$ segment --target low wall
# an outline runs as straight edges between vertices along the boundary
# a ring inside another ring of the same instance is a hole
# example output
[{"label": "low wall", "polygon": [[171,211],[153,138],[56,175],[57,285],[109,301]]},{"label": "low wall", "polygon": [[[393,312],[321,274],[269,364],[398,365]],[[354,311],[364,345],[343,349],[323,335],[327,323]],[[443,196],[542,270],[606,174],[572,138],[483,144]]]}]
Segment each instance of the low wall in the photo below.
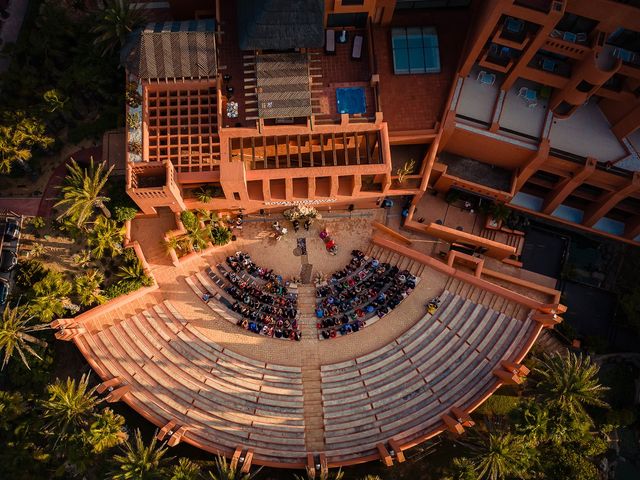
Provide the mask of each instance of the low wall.
[{"label": "low wall", "polygon": [[491,240],[466,232],[452,228],[432,222],[426,225],[417,222],[411,219],[406,219],[404,226],[411,230],[438,238],[450,243],[464,243],[487,249],[485,255],[502,260],[516,254],[516,248],[502,243]]}]

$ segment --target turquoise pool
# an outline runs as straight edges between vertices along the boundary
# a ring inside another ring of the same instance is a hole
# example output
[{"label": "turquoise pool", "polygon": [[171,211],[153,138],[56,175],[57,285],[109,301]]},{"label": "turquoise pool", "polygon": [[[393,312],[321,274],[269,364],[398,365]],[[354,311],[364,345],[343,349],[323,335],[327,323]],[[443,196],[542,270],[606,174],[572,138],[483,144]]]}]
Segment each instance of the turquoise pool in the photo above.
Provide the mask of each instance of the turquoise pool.
[{"label": "turquoise pool", "polygon": [[364,87],[345,87],[343,88],[336,88],[337,109],[340,114],[366,114],[366,100]]}]

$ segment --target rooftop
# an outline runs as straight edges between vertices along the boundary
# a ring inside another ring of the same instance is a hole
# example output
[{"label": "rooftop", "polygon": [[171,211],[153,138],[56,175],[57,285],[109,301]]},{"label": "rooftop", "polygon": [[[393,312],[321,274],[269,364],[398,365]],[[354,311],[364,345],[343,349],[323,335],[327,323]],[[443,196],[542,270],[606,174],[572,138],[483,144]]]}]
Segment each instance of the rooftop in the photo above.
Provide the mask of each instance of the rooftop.
[{"label": "rooftop", "polygon": [[[465,32],[470,23],[471,13],[469,9],[452,9],[444,10],[433,9],[412,11],[395,11],[390,27],[373,26],[373,37],[375,64],[372,69],[380,75],[379,91],[382,110],[390,132],[433,129],[442,116],[457,68],[465,37],[461,32]],[[421,74],[394,74],[391,30],[396,27],[434,27],[437,34],[440,59],[440,72]]]},{"label": "rooftop", "polygon": [[322,47],[324,40],[324,0],[237,0],[238,17],[239,45],[241,50],[287,50],[295,48],[311,48]]},{"label": "rooftop", "polygon": [[153,23],[148,25],[132,40],[127,51],[126,61],[129,72],[144,80],[200,79],[216,77],[216,69],[215,22],[211,20]]}]

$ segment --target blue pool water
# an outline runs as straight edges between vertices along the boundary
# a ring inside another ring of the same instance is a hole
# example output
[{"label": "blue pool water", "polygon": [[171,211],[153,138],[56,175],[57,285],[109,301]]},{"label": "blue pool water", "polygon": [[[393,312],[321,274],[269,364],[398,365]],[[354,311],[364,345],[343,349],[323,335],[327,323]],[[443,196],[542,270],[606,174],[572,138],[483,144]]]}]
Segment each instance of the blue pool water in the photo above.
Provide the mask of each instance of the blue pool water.
[{"label": "blue pool water", "polygon": [[366,103],[364,87],[347,87],[343,88],[336,88],[337,108],[340,114],[362,114],[366,113]]}]

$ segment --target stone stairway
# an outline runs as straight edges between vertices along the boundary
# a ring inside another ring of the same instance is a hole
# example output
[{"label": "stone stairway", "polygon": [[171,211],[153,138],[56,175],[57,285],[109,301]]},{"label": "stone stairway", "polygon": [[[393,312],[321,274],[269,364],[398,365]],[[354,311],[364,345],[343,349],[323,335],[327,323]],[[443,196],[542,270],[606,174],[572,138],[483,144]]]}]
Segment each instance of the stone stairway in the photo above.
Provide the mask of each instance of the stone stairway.
[{"label": "stone stairway", "polygon": [[320,371],[317,366],[318,359],[306,355],[305,360],[309,360],[309,365],[302,365],[302,372],[304,403],[305,440],[307,451],[312,452],[321,452],[325,450],[323,413],[321,387],[321,376]]},{"label": "stone stairway", "polygon": [[305,432],[306,449],[310,452],[321,452],[325,449],[324,434],[324,427],[321,386],[321,376],[319,367],[320,361],[318,349],[319,345],[315,314],[316,297],[314,285],[299,285],[298,292],[299,327],[303,333],[301,343],[303,347],[302,358],[302,371],[304,402]]},{"label": "stone stairway", "polygon": [[544,329],[539,336],[536,342],[536,347],[543,352],[549,354],[558,353],[565,354],[569,348],[567,346],[554,336],[554,334]]}]

